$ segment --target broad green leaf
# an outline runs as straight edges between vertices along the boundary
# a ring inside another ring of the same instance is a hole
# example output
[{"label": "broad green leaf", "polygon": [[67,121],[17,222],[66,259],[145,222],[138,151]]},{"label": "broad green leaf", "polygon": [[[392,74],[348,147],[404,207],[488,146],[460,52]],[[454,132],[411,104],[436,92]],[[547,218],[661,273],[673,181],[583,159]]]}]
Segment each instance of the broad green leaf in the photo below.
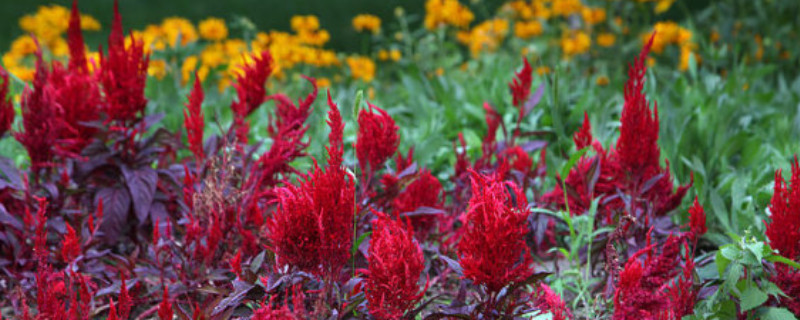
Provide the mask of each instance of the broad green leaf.
[{"label": "broad green leaf", "polygon": [[754,285],[750,285],[743,292],[741,296],[741,308],[743,313],[761,305],[768,299],[768,295],[762,291]]}]

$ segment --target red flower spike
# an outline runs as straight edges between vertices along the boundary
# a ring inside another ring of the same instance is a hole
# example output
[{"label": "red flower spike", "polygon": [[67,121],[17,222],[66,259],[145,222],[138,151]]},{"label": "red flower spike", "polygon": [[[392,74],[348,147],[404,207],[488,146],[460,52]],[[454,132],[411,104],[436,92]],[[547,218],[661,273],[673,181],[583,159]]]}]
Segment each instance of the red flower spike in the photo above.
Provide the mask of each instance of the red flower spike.
[{"label": "red flower spike", "polygon": [[247,136],[249,132],[249,123],[244,119],[258,108],[266,100],[266,93],[265,84],[267,79],[273,70],[273,60],[271,55],[267,50],[260,54],[252,55],[254,63],[245,65],[241,74],[237,76],[236,82],[234,84],[237,94],[237,100],[230,105],[234,115],[233,129],[239,143],[247,143]]},{"label": "red flower spike", "polygon": [[22,131],[14,133],[15,138],[25,147],[31,160],[31,170],[35,177],[40,169],[52,166],[52,162],[55,155],[54,146],[58,137],[59,123],[53,115],[58,115],[55,89],[48,81],[49,73],[43,60],[40,48],[37,52],[36,69],[33,82],[32,89],[27,88],[23,91],[21,103],[22,115]]},{"label": "red flower spike", "polygon": [[800,259],[800,167],[796,156],[791,167],[791,176],[789,186],[783,178],[781,170],[777,170],[775,174],[774,192],[769,207],[771,222],[766,224],[766,229],[765,233],[772,248],[778,250],[779,254],[787,258],[794,260]]},{"label": "red flower spike", "polygon": [[116,320],[118,319],[117,314],[116,305],[115,307],[114,302],[112,298],[111,300],[109,300],[110,305],[109,308],[109,314],[107,318],[107,320]]},{"label": "red flower spike", "polygon": [[580,130],[574,133],[573,140],[577,149],[580,150],[592,145],[593,139],[594,141],[591,131],[591,124],[589,120],[588,113],[584,112],[584,118],[582,126]]},{"label": "red flower spike", "polygon": [[143,114],[147,101],[144,96],[144,91],[149,61],[149,56],[144,55],[144,44],[131,35],[131,44],[126,49],[123,33],[121,18],[118,8],[118,0],[115,0],[114,9],[114,18],[112,22],[112,27],[108,42],[108,50],[107,55],[100,54],[100,80],[102,84],[106,99],[105,111],[110,120],[117,121],[124,125],[129,125]]},{"label": "red flower spike", "polygon": [[34,254],[40,265],[45,264],[47,259],[46,236],[46,225],[47,217],[46,215],[48,203],[45,198],[36,197],[39,206],[36,215],[36,222],[34,246]]},{"label": "red flower spike", "polygon": [[[420,208],[425,207],[436,209],[440,209],[443,207],[442,190],[442,186],[438,179],[431,174],[429,170],[423,170],[413,182],[412,182],[393,200],[392,205],[393,213],[398,216],[416,211]],[[436,221],[436,217],[433,215],[420,214],[422,215],[414,215],[408,218],[415,231],[420,235],[420,239],[424,239],[428,231],[430,231]]]},{"label": "red flower spike", "polygon": [[337,107],[332,101],[329,94],[329,103],[330,107],[328,123],[331,128],[328,150],[329,159],[328,166],[324,171],[316,164],[310,173],[300,181],[299,185],[292,185],[276,190],[278,206],[277,210],[267,222],[268,235],[280,265],[290,265],[304,271],[328,277],[335,277],[349,259],[352,237],[355,186],[353,180],[342,167],[343,147],[343,123]]},{"label": "red flower spike", "polygon": [[7,132],[10,130],[13,123],[14,122],[15,112],[13,104],[9,96],[9,86],[10,84],[8,74],[4,69],[0,68],[0,81],[3,81],[0,85],[0,139]]},{"label": "red flower spike", "polygon": [[168,287],[164,286],[163,297],[158,309],[158,315],[161,320],[173,320],[173,309],[170,300]]},{"label": "red flower spike", "polygon": [[527,233],[526,221],[528,216],[527,202],[523,193],[513,182],[501,181],[495,176],[482,176],[473,172],[471,177],[473,194],[469,202],[469,208],[465,214],[466,218],[465,230],[458,244],[458,257],[464,273],[464,277],[486,286],[490,292],[498,292],[508,284],[522,282],[533,274],[532,259],[524,239]]},{"label": "red flower spike", "polygon": [[697,197],[696,197],[691,208],[689,209],[690,229],[691,234],[697,237],[704,235],[707,231],[706,220],[706,216],[703,207],[699,203]]},{"label": "red flower spike", "polygon": [[132,299],[127,288],[126,278],[124,273],[120,272],[120,277],[121,281],[120,292],[118,299],[119,311],[119,315],[121,319],[128,319],[132,305]]},{"label": "red flower spike", "polygon": [[242,273],[242,269],[241,265],[242,257],[241,250],[239,250],[236,255],[232,258],[230,259],[229,263],[231,267],[231,271],[235,273],[238,279],[239,278],[240,278]]},{"label": "red flower spike", "polygon": [[397,150],[399,143],[398,128],[391,116],[384,110],[368,103],[369,110],[363,109],[359,112],[358,119],[359,128],[357,138],[357,143],[354,145],[359,163],[362,169],[366,172],[373,172],[379,169]]},{"label": "red flower spike", "polygon": [[67,222],[66,226],[67,232],[63,240],[61,252],[64,262],[69,263],[71,262],[81,254],[80,239],[75,230]]},{"label": "red flower spike", "polygon": [[566,305],[559,295],[552,291],[550,287],[543,283],[541,283],[534,293],[536,298],[534,304],[538,308],[542,311],[548,312],[552,314],[552,320],[560,320],[573,319],[572,313],[566,306]]},{"label": "red flower spike", "polygon": [[85,53],[85,45],[81,29],[81,20],[77,5],[79,0],[73,0],[73,1],[67,34],[67,41],[70,55],[69,66],[69,70],[72,72],[80,72],[84,73],[88,71],[87,61]]},{"label": "red flower spike", "polygon": [[399,222],[391,219],[383,213],[372,210],[378,218],[372,222],[373,230],[369,248],[368,267],[365,288],[369,311],[374,316],[379,319],[399,319],[421,299],[427,289],[427,282],[425,287],[421,292],[417,283],[424,268],[424,257],[421,249],[414,239],[412,231],[408,230]]},{"label": "red flower spike", "polygon": [[185,123],[187,134],[187,140],[189,148],[194,155],[198,165],[204,159],[203,144],[203,132],[205,124],[204,119],[204,114],[202,109],[202,105],[204,98],[204,92],[199,77],[195,74],[195,80],[193,89],[190,94],[184,111]]},{"label": "red flower spike", "polygon": [[523,105],[529,96],[532,83],[532,68],[527,59],[528,58],[523,58],[524,66],[519,72],[515,74],[515,78],[508,85],[511,91],[513,99],[513,105],[520,109],[519,113],[521,119],[524,115],[524,110]]}]

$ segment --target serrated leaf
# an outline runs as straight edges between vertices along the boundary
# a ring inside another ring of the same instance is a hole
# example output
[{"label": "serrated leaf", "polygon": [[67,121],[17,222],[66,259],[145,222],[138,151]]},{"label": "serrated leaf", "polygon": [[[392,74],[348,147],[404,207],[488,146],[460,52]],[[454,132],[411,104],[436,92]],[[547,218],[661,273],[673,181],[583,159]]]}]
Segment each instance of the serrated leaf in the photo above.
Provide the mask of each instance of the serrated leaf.
[{"label": "serrated leaf", "polygon": [[769,320],[797,320],[797,318],[788,310],[784,308],[779,308],[769,307],[760,319]]}]

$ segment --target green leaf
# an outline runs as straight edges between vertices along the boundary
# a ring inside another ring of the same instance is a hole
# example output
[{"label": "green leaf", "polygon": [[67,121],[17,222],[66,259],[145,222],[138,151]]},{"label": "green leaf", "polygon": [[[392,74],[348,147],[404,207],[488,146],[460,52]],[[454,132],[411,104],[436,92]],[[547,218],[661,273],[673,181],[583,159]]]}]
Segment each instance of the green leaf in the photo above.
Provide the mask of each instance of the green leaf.
[{"label": "green leaf", "polygon": [[357,238],[356,242],[354,242],[351,252],[351,253],[354,257],[360,245],[366,238],[370,236],[372,232],[370,231],[368,231]]},{"label": "green leaf", "polygon": [[722,278],[728,265],[730,264],[731,260],[723,256],[721,251],[717,251],[715,262],[716,262],[718,274],[719,274],[720,278]]},{"label": "green leaf", "polygon": [[766,260],[772,262],[779,262],[793,267],[800,270],[800,263],[798,263],[782,256],[778,255],[772,255],[767,257],[766,256]]},{"label": "green leaf", "polygon": [[767,310],[761,318],[765,320],[797,320],[797,318],[788,310],[784,308],[777,308],[771,307],[767,309]]},{"label": "green leaf", "polygon": [[577,152],[572,154],[569,159],[567,163],[561,168],[560,173],[562,179],[565,179],[574,165],[575,165],[580,158],[587,153],[590,148],[587,147],[577,151]]},{"label": "green leaf", "polygon": [[753,309],[763,304],[768,299],[768,295],[755,286],[751,285],[744,290],[741,297],[741,303],[742,313]]}]

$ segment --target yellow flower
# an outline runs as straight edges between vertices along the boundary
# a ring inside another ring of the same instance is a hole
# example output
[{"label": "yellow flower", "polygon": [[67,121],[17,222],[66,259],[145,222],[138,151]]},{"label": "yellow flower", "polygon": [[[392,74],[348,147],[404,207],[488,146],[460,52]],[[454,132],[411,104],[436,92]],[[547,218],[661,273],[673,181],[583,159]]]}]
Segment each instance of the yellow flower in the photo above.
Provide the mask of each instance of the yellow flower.
[{"label": "yellow flower", "polygon": [[[197,31],[192,23],[188,19],[177,17],[172,17],[162,20],[161,29],[164,34],[165,35],[169,45],[173,47],[178,46],[184,46],[191,42],[197,41],[198,37]],[[177,43],[179,39],[181,43]]]},{"label": "yellow flower", "polygon": [[192,55],[186,58],[183,62],[182,67],[181,65],[182,83],[187,84],[196,68],[197,68],[198,60],[197,56]]},{"label": "yellow flower", "polygon": [[67,56],[69,53],[69,47],[66,41],[62,38],[56,38],[48,44],[51,53],[55,56],[64,57],[62,56]]},{"label": "yellow flower", "polygon": [[492,52],[496,50],[502,42],[508,32],[508,21],[501,18],[496,18],[494,19],[485,21],[478,25],[469,31],[460,31],[457,35],[457,40],[463,44],[468,46],[473,56],[478,56],[482,52],[487,51]]},{"label": "yellow flower", "polygon": [[611,33],[605,32],[597,35],[597,44],[603,47],[610,47],[614,45],[615,41],[615,35]]},{"label": "yellow flower", "polygon": [[217,43],[210,45],[206,46],[200,54],[200,59],[203,65],[209,66],[211,68],[215,68],[227,62],[226,56],[225,45]]},{"label": "yellow flower", "polygon": [[605,9],[601,8],[596,8],[584,7],[581,12],[584,22],[590,25],[594,25],[602,22],[606,20],[606,13]]},{"label": "yellow flower", "polygon": [[457,0],[428,0],[425,5],[426,11],[426,15],[424,21],[425,27],[430,30],[443,26],[449,25],[460,28],[467,28],[474,18],[474,15],[470,9],[463,5]]},{"label": "yellow flower", "polygon": [[608,85],[610,81],[608,77],[604,75],[603,75],[596,77],[596,84],[599,86],[604,86]]},{"label": "yellow flower", "polygon": [[532,37],[541,35],[543,31],[541,23],[538,21],[534,20],[532,21],[523,22],[521,21],[514,24],[514,30],[515,36],[521,39],[527,39]]},{"label": "yellow flower", "polygon": [[574,55],[586,53],[590,47],[591,43],[591,38],[585,32],[581,31],[577,31],[563,37],[560,42],[561,47],[563,52],[566,57],[569,57]]},{"label": "yellow flower", "polygon": [[36,16],[32,15],[25,15],[19,19],[18,23],[21,29],[26,32],[29,33],[34,32],[37,28],[38,22]]},{"label": "yellow flower", "polygon": [[538,75],[543,76],[541,75],[545,75],[551,73],[551,69],[549,67],[545,66],[539,66],[541,67],[537,67],[536,71]]},{"label": "yellow flower", "polygon": [[355,30],[359,32],[365,31],[369,31],[376,35],[379,31],[381,26],[381,22],[380,18],[374,15],[368,14],[360,14],[353,18],[352,23]]},{"label": "yellow flower", "polygon": [[367,95],[369,100],[374,100],[375,98],[375,88],[370,86],[367,91]]},{"label": "yellow flower", "polygon": [[712,43],[716,43],[720,39],[720,35],[718,31],[713,29],[710,35],[710,40]]},{"label": "yellow flower", "polygon": [[97,19],[96,19],[92,16],[85,14],[81,14],[81,18],[80,16],[81,22],[81,29],[84,30],[93,31],[97,31],[101,29],[101,25]]},{"label": "yellow flower", "polygon": [[160,80],[166,75],[167,71],[167,65],[165,60],[161,59],[157,59],[155,60],[151,60],[148,67],[148,74],[156,79]]},{"label": "yellow flower", "polygon": [[309,15],[303,16],[297,15],[299,16],[293,16],[290,21],[291,29],[297,32],[306,31],[315,31],[319,29],[320,25],[319,21],[317,17],[313,15]]},{"label": "yellow flower", "polygon": [[223,19],[216,18],[208,18],[200,22],[198,27],[200,35],[203,39],[217,41],[227,38],[228,34],[228,29]]},{"label": "yellow flower", "polygon": [[676,0],[659,0],[654,8],[654,12],[657,14],[660,14],[665,12],[669,10],[669,9],[675,1]]},{"label": "yellow flower", "polygon": [[444,69],[442,67],[438,67],[435,71],[435,73],[436,75],[442,77],[440,76],[444,75]]},{"label": "yellow flower", "polygon": [[352,79],[360,79],[366,82],[370,82],[374,79],[375,71],[375,63],[370,59],[366,57],[354,56],[346,58],[346,62],[351,72]]},{"label": "yellow flower", "polygon": [[23,66],[18,66],[13,68],[9,68],[7,71],[18,78],[23,81],[29,82],[33,80],[34,79],[35,71],[34,69],[29,67]]},{"label": "yellow flower", "polygon": [[378,52],[378,59],[381,61],[385,61],[389,59],[389,55],[388,51],[384,49],[380,49]]},{"label": "yellow flower", "polygon": [[325,77],[322,77],[318,79],[317,80],[316,84],[317,82],[318,87],[323,88],[327,88],[331,86],[331,80]]},{"label": "yellow flower", "polygon": [[553,0],[551,6],[552,14],[558,16],[568,16],[572,14],[580,12],[582,8],[581,0]]},{"label": "yellow flower", "polygon": [[393,61],[397,62],[398,61],[402,58],[402,53],[397,49],[393,49],[389,51],[389,58]]},{"label": "yellow flower", "polygon": [[691,46],[685,46],[681,47],[681,57],[679,69],[680,71],[684,71],[688,69],[689,65],[689,61],[691,56],[694,55],[696,63],[700,63],[698,56],[692,51]]},{"label": "yellow flower", "polygon": [[37,46],[33,38],[27,35],[24,35],[19,37],[12,42],[10,52],[18,55],[22,56],[34,53],[37,51]]}]

